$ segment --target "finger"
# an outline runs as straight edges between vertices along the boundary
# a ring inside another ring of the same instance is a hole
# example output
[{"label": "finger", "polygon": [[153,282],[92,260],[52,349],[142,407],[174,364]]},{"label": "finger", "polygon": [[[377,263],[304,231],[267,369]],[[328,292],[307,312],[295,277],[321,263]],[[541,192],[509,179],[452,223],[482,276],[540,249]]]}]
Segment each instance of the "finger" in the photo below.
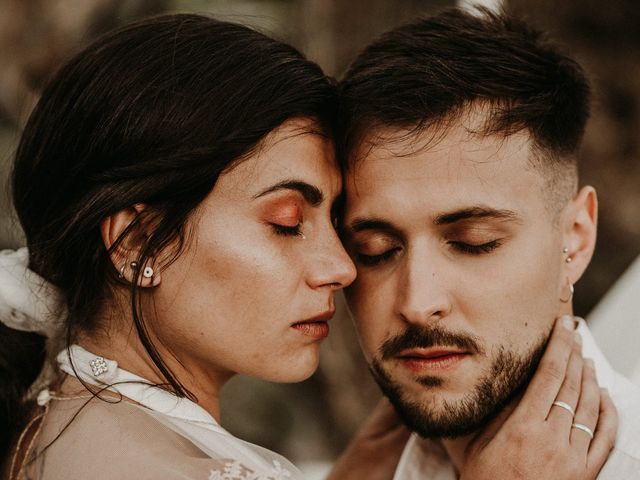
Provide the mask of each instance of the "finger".
[{"label": "finger", "polygon": [[585,359],[585,368],[583,368],[582,387],[580,396],[573,425],[571,429],[570,443],[572,447],[576,446],[581,453],[587,454],[592,438],[590,433],[584,430],[584,426],[591,432],[595,432],[600,410],[600,390],[598,386],[592,359]]},{"label": "finger", "polygon": [[519,410],[523,412],[527,411],[527,416],[539,414],[545,420],[553,402],[556,398],[565,378],[565,374],[574,343],[574,334],[575,323],[571,316],[562,316],[555,324],[544,354],[534,375],[520,403]]},{"label": "finger", "polygon": [[581,385],[583,373],[583,359],[581,353],[581,342],[575,341],[566,372],[565,378],[554,403],[551,407],[547,420],[556,427],[558,432],[566,433],[566,441],[570,440],[571,427],[580,396],[581,392]]},{"label": "finger", "polygon": [[383,396],[379,401],[372,412],[356,433],[356,437],[372,439],[380,439],[384,437],[396,436],[400,439],[404,437],[408,439],[410,432],[401,421],[396,412],[395,409],[387,398]]},{"label": "finger", "polygon": [[467,447],[467,451],[480,450],[484,448],[494,437],[501,429],[510,428],[513,422],[519,423],[521,421],[517,419],[510,421],[510,417],[517,405],[515,402],[511,402],[499,411],[495,418],[491,420],[480,430],[472,438]]},{"label": "finger", "polygon": [[402,423],[391,403],[386,396],[382,396],[375,407],[365,424],[375,426],[375,429],[381,432],[390,430],[402,424]]},{"label": "finger", "polygon": [[618,425],[618,417],[616,408],[606,389],[601,389],[599,416],[594,438],[590,445],[587,461],[587,468],[589,472],[594,477],[598,473],[606,461],[615,443],[615,439]]}]

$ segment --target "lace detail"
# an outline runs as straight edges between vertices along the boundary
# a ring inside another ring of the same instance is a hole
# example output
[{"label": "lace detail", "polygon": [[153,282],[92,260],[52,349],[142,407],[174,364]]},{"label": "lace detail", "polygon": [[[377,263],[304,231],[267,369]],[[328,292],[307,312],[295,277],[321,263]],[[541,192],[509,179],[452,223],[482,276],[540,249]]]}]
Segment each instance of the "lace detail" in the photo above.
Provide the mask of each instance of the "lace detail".
[{"label": "lace detail", "polygon": [[247,468],[238,461],[226,461],[223,466],[222,470],[211,470],[208,480],[287,480],[291,478],[291,472],[281,466],[279,461],[273,459],[273,465],[268,472],[259,472],[253,471]]}]

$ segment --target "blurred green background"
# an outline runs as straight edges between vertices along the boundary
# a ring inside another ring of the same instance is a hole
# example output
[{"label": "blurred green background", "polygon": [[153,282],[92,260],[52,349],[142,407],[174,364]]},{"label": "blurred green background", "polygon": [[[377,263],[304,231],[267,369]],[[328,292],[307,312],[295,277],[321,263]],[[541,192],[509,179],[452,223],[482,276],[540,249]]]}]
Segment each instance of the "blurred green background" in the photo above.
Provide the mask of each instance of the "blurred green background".
[{"label": "blurred green background", "polygon": [[[294,45],[323,67],[327,73],[338,78],[358,51],[380,33],[403,22],[456,3],[448,0],[253,0],[0,0],[0,215],[0,248],[20,246],[22,237],[11,214],[6,178],[20,131],[44,83],[64,60],[100,33],[134,19],[164,12],[192,12],[209,14],[225,20],[247,24]],[[547,0],[510,0],[504,7],[521,15],[565,45],[567,50],[579,59],[591,74],[596,94],[592,116],[581,155],[582,182],[596,186],[600,197],[600,226],[597,250],[592,266],[576,287],[575,305],[577,314],[585,316],[640,251],[640,8],[633,0],[566,0],[562,2]],[[276,385],[240,377],[231,381],[224,393],[222,404],[223,425],[239,436],[282,453],[297,462],[325,461],[334,458],[380,396],[366,369],[342,301],[329,339],[324,343],[320,369],[309,381],[293,385]]]}]

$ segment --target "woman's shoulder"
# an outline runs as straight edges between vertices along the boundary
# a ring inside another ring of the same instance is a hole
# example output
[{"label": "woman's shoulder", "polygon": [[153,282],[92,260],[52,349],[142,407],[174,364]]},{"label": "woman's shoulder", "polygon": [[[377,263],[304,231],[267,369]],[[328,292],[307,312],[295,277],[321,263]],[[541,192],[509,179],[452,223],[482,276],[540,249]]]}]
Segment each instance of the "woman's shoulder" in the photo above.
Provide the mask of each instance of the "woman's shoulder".
[{"label": "woman's shoulder", "polygon": [[23,478],[45,480],[97,478],[106,480],[132,478],[137,480],[158,479],[248,480],[252,479],[274,480],[298,478],[297,470],[284,459],[255,445],[250,446],[221,429],[206,428],[197,421],[170,418],[111,391],[103,391],[98,394],[91,393],[76,379],[67,378],[58,391],[38,399],[47,405],[35,435],[24,441],[20,450],[29,450],[28,462],[23,470]]},{"label": "woman's shoulder", "polygon": [[208,479],[210,472],[223,467],[225,462],[211,459],[187,439],[166,427],[144,411],[144,407],[111,397],[99,398],[85,395],[78,398],[52,399],[31,455],[33,460],[27,469],[34,473],[34,478],[48,479],[75,478],[98,478],[111,479],[134,478],[138,480],[163,478]]}]

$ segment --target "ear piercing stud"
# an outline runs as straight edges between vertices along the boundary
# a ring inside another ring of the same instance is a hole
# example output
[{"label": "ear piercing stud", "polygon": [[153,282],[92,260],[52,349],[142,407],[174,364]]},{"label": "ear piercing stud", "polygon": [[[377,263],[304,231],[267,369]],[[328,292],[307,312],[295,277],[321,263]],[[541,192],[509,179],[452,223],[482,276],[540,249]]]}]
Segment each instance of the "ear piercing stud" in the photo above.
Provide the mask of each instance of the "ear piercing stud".
[{"label": "ear piercing stud", "polygon": [[[143,276],[146,278],[150,278],[153,276],[154,272],[152,268],[150,267],[146,267],[143,271]],[[127,265],[125,262],[120,269],[118,277],[122,278],[124,277],[124,273]],[[129,265],[134,273],[138,268],[138,262],[134,261],[132,261]]]},{"label": "ear piercing stud", "polygon": [[[572,257],[570,256],[568,256],[565,260],[566,263],[571,263],[572,261]],[[568,247],[564,246],[562,251],[563,251],[564,254],[568,253],[569,251]]]}]

